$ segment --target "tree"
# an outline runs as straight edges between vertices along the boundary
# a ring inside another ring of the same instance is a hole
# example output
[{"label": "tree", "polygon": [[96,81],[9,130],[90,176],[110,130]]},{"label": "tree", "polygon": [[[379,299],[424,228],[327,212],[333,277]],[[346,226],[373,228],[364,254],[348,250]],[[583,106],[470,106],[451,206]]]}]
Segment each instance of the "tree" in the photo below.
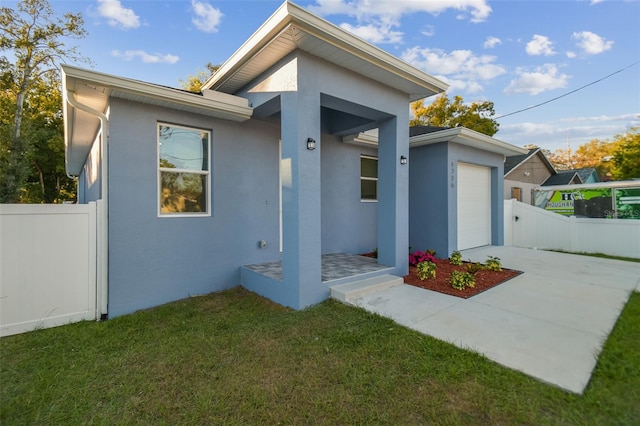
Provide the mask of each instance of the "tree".
[{"label": "tree", "polygon": [[63,18],[55,17],[52,9],[47,0],[22,0],[15,10],[7,7],[0,8],[0,50],[11,52],[13,63],[5,56],[0,57],[0,79],[3,95],[8,97],[11,102],[2,102],[3,112],[13,118],[8,124],[9,131],[3,130],[0,134],[9,140],[3,140],[2,154],[3,166],[0,172],[0,202],[19,202],[21,191],[24,187],[29,171],[28,156],[33,144],[23,133],[26,128],[32,128],[31,123],[26,127],[25,113],[34,95],[38,93],[34,88],[43,83],[50,84],[57,81],[57,64],[66,59],[77,61],[85,59],[77,53],[76,47],[67,48],[61,40],[63,38],[79,38],[85,36],[84,23],[81,14],[66,13]]},{"label": "tree", "polygon": [[461,96],[455,96],[452,103],[445,93],[436,98],[434,102],[427,106],[425,106],[423,101],[417,101],[411,104],[411,107],[414,118],[410,121],[410,125],[427,125],[443,127],[458,127],[462,126],[490,136],[492,136],[498,131],[499,125],[493,118],[495,114],[494,106],[493,102],[473,102],[469,105],[465,104]]},{"label": "tree", "polygon": [[201,92],[202,85],[220,68],[220,65],[214,65],[210,62],[206,64],[207,72],[202,70],[198,70],[195,75],[188,76],[186,80],[180,80],[180,85],[182,89],[197,93]]},{"label": "tree", "polygon": [[616,136],[615,140],[618,144],[613,156],[614,167],[612,169],[612,175],[617,180],[624,180],[636,178],[640,178],[640,127],[634,127],[625,134]]}]

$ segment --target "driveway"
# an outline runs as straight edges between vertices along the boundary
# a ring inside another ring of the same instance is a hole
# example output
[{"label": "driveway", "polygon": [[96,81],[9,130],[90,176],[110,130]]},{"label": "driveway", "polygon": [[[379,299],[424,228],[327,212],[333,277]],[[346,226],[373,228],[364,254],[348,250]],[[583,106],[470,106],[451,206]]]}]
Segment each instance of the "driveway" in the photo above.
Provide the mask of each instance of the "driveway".
[{"label": "driveway", "polygon": [[613,327],[632,290],[640,291],[640,264],[620,261],[522,248],[489,246],[462,251],[463,259],[484,262],[488,255],[500,257],[504,267],[524,271],[520,276],[469,299],[462,299],[403,284],[348,301],[369,311],[392,319],[401,324],[417,331],[454,344],[459,347],[474,350],[501,364],[580,395],[587,385],[603,344]]}]

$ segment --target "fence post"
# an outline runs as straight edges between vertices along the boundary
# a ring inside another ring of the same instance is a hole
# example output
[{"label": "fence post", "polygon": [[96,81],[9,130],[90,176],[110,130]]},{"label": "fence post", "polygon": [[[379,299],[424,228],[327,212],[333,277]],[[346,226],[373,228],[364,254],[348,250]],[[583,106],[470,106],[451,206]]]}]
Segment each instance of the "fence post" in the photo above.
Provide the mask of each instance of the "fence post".
[{"label": "fence post", "polygon": [[97,200],[97,227],[96,231],[97,237],[97,256],[96,260],[97,268],[97,305],[98,319],[102,319],[108,312],[108,265],[107,226],[105,206],[103,200]]}]

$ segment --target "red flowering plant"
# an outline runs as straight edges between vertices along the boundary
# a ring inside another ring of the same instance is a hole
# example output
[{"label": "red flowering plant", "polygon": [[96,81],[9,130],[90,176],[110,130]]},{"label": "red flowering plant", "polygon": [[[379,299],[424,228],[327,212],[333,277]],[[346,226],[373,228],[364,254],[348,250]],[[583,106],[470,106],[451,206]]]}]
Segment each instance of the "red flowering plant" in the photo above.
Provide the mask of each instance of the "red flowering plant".
[{"label": "red flowering plant", "polygon": [[415,251],[409,255],[409,263],[411,266],[415,266],[420,263],[425,262],[431,262],[435,263],[436,257],[429,251],[425,252],[421,251]]}]

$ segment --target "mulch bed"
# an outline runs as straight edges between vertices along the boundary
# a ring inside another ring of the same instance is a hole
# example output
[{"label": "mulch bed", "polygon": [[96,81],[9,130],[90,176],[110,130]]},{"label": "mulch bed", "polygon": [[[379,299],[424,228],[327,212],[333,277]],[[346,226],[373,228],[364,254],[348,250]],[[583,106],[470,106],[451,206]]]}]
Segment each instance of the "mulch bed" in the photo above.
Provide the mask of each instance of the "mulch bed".
[{"label": "mulch bed", "polygon": [[497,271],[481,270],[475,274],[475,287],[459,290],[452,288],[448,281],[451,273],[455,270],[466,272],[465,263],[461,266],[451,265],[448,259],[436,259],[437,268],[436,273],[436,277],[422,281],[418,278],[416,267],[410,266],[408,275],[404,277],[404,282],[411,285],[422,288],[466,299],[485,291],[521,274],[522,272],[503,268],[502,271]]}]

